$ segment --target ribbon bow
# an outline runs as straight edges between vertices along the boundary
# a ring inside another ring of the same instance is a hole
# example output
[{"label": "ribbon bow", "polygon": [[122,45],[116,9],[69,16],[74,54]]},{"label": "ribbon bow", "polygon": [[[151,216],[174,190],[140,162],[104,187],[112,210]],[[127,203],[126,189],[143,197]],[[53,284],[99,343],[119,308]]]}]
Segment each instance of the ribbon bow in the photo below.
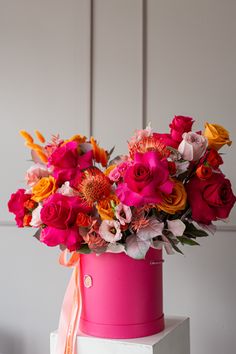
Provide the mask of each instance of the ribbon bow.
[{"label": "ribbon bow", "polygon": [[81,300],[79,282],[80,258],[80,254],[73,252],[68,260],[67,259],[68,251],[66,250],[60,254],[59,261],[60,264],[67,267],[74,267],[72,275],[64,297],[60,316],[58,334],[56,349],[56,354],[76,354],[76,337],[79,323],[80,307]]}]

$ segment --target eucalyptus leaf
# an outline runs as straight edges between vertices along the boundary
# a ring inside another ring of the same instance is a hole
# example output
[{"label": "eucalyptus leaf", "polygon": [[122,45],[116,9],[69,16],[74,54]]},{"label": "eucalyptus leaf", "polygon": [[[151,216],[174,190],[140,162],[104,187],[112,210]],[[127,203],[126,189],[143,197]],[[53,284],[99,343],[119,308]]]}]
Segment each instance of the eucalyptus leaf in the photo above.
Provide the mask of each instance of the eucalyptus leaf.
[{"label": "eucalyptus leaf", "polygon": [[205,237],[209,236],[207,232],[201,229],[196,228],[193,223],[185,222],[186,226],[186,228],[184,232],[184,236],[185,235],[191,238],[201,237]]},{"label": "eucalyptus leaf", "polygon": [[190,246],[199,245],[199,243],[198,243],[192,239],[187,237],[181,236],[177,237],[177,239],[182,243],[180,244],[192,245]]},{"label": "eucalyptus leaf", "polygon": [[92,252],[89,248],[87,244],[83,244],[78,251],[78,253],[85,254],[90,254]]},{"label": "eucalyptus leaf", "polygon": [[40,241],[41,232],[41,228],[40,230],[39,228],[33,236],[34,237]]},{"label": "eucalyptus leaf", "polygon": [[138,238],[136,234],[131,234],[133,235],[128,236],[126,240],[126,251],[127,255],[135,259],[144,259],[146,254],[148,250],[151,245],[151,242],[149,241],[145,241]]}]

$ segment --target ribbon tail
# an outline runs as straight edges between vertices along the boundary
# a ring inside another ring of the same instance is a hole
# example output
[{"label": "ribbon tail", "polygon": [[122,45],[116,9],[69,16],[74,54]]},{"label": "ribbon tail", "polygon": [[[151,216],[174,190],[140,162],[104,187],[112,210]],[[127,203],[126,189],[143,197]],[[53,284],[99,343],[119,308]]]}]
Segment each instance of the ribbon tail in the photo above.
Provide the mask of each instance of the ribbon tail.
[{"label": "ribbon tail", "polygon": [[79,262],[75,266],[68,286],[65,294],[61,311],[59,323],[57,342],[56,349],[56,354],[76,354],[76,339],[79,322],[80,306],[79,266],[80,266]]}]

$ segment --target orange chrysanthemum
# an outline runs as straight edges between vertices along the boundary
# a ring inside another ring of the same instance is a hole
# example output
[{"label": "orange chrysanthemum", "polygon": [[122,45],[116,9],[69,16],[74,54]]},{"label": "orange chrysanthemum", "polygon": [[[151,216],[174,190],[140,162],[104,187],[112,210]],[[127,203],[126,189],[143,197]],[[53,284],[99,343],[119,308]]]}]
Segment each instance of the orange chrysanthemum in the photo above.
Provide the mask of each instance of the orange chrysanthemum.
[{"label": "orange chrysanthemum", "polygon": [[86,169],[83,173],[82,180],[79,186],[79,191],[81,195],[82,199],[84,199],[89,205],[93,205],[93,203],[97,202],[106,197],[110,194],[111,188],[111,184],[109,180],[100,170],[95,167],[94,167]]},{"label": "orange chrysanthemum", "polygon": [[157,151],[160,155],[162,157],[168,157],[170,154],[170,152],[162,142],[161,143],[159,139],[152,137],[154,136],[150,136],[146,137],[146,136],[142,138],[142,139],[135,143],[129,146],[130,157],[133,159],[136,152],[143,153],[150,151]]},{"label": "orange chrysanthemum", "polygon": [[90,142],[92,146],[94,157],[95,161],[102,164],[103,167],[106,167],[108,159],[108,153],[103,148],[99,147],[99,146],[94,138],[95,137],[91,137]]}]

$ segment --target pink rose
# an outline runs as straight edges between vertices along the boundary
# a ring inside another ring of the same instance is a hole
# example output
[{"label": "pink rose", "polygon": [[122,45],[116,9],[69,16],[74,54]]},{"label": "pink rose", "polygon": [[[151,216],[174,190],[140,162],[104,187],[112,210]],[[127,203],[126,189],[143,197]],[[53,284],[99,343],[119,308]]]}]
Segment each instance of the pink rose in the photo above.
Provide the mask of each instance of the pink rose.
[{"label": "pink rose", "polygon": [[224,175],[219,173],[215,173],[208,179],[201,179],[196,176],[193,177],[186,186],[188,198],[192,212],[192,219],[198,222],[205,224],[209,224],[213,221],[219,219],[224,219],[228,217],[230,212],[234,205],[236,198],[233,194],[230,181],[224,177]]},{"label": "pink rose", "polygon": [[28,186],[29,185],[31,187],[35,185],[41,178],[49,176],[49,172],[46,166],[42,164],[38,163],[29,168],[26,173],[25,179]]},{"label": "pink rose", "polygon": [[190,117],[180,116],[175,116],[169,126],[171,128],[170,133],[172,139],[180,143],[182,141],[182,137],[183,133],[191,131],[194,120]]},{"label": "pink rose", "polygon": [[15,214],[15,220],[19,228],[20,227],[24,227],[23,222],[24,217],[26,213],[26,211],[24,205],[26,201],[30,199],[32,195],[30,194],[25,194],[25,189],[18,189],[17,192],[12,194],[10,199],[8,203],[8,208],[11,213]]},{"label": "pink rose", "polygon": [[40,237],[40,241],[48,246],[53,247],[59,245],[65,245],[70,251],[74,251],[77,249],[79,249],[83,240],[79,233],[78,228],[76,227],[71,227],[67,229],[60,229],[52,227],[45,227],[44,229],[43,227]]},{"label": "pink rose", "polygon": [[162,202],[162,193],[169,194],[172,192],[173,186],[173,182],[169,178],[168,163],[166,159],[160,160],[156,151],[151,151],[143,154],[139,153],[135,153],[133,164],[125,171],[123,182],[118,184],[116,191],[117,196],[123,204],[130,206],[142,206],[146,204]]},{"label": "pink rose", "polygon": [[192,132],[188,132],[190,133],[184,133],[183,135],[183,139],[178,148],[178,150],[181,154],[184,160],[191,161],[196,161],[200,159],[206,151],[208,143],[207,139],[202,135]]},{"label": "pink rose", "polygon": [[46,225],[51,227],[60,229],[64,229],[68,228],[74,224],[75,224],[76,218],[79,211],[87,213],[91,210],[89,207],[86,207],[79,197],[68,197],[61,194],[55,193],[46,200],[40,213],[42,222]]},{"label": "pink rose", "polygon": [[81,170],[92,166],[93,151],[89,151],[82,155],[79,155],[78,150],[78,144],[74,141],[72,141],[58,147],[52,154],[49,158],[48,165],[53,167],[53,175],[57,180],[60,185],[66,181],[70,181],[74,178],[79,174]]}]

